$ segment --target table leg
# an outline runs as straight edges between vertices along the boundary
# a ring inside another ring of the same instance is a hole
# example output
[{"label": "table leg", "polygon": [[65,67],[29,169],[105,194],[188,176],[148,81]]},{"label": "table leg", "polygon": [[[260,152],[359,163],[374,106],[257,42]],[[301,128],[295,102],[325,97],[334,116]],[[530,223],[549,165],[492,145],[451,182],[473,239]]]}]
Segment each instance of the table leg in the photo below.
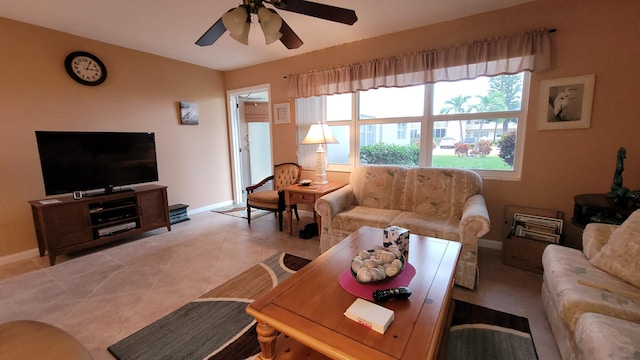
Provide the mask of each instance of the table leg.
[{"label": "table leg", "polygon": [[290,236],[292,233],[292,209],[291,205],[287,205],[286,204],[285,211],[287,222],[288,232]]},{"label": "table leg", "polygon": [[257,360],[271,360],[275,358],[276,354],[275,350],[276,346],[277,333],[275,329],[271,327],[266,323],[258,322],[256,330],[258,335],[257,336],[258,341],[260,345],[261,350],[261,354],[256,357]]}]

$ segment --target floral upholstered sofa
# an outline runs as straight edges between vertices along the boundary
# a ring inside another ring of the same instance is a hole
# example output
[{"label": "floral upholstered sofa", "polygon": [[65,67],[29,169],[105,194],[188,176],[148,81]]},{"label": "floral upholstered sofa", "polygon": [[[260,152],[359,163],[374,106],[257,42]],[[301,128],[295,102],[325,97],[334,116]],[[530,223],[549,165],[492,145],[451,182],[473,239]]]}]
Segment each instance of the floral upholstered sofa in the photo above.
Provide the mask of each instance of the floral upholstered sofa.
[{"label": "floral upholstered sofa", "polygon": [[556,245],[548,245],[543,254],[543,264],[544,270],[542,292],[542,302],[554,336],[563,359],[640,359],[640,210],[636,210],[621,226],[593,223],[587,225],[583,233],[583,251]]},{"label": "floral upholstered sofa", "polygon": [[484,198],[482,194],[482,180],[478,174],[470,170],[429,168],[410,168],[398,166],[364,166],[356,168],[351,174],[349,185],[322,197],[316,201],[315,208],[321,217],[320,242],[321,253],[326,251],[362,226],[385,228],[393,225],[408,229],[411,233],[462,242],[462,248],[455,275],[456,284],[473,289],[476,283],[478,238],[489,232],[490,221]]}]

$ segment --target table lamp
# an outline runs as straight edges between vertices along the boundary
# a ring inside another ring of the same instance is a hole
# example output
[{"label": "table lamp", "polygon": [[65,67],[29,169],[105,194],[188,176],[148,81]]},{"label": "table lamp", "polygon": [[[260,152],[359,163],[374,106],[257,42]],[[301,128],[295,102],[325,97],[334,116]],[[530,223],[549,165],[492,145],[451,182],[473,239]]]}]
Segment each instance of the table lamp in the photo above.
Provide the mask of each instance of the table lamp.
[{"label": "table lamp", "polygon": [[313,183],[323,185],[328,183],[326,176],[326,153],[323,144],[337,144],[338,142],[332,133],[328,125],[321,123],[312,124],[307,134],[301,143],[302,144],[318,144],[318,147],[316,151],[317,156],[316,165],[316,179]]}]

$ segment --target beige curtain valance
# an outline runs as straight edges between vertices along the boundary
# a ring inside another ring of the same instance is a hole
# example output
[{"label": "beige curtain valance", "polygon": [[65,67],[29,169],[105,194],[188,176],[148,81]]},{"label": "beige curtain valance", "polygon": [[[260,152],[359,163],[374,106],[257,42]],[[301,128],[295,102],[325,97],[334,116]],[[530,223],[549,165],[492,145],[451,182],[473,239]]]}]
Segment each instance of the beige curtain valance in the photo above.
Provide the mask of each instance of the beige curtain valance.
[{"label": "beige curtain valance", "polygon": [[452,81],[475,78],[479,76],[517,73],[523,71],[541,71],[550,68],[550,41],[548,28],[462,44],[440,49],[434,49],[421,52],[316,70],[288,76],[289,82],[288,96],[295,98],[356,92],[381,87],[399,87],[444,81]]}]

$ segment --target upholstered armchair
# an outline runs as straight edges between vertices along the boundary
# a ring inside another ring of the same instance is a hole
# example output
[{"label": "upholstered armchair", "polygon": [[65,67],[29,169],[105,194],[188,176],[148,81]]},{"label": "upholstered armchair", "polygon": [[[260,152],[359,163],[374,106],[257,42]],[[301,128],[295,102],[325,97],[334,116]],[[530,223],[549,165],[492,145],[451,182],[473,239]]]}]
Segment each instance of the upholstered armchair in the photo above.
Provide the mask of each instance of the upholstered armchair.
[{"label": "upholstered armchair", "polygon": [[[258,183],[247,187],[246,189],[247,195],[247,215],[249,226],[251,223],[251,208],[266,210],[274,212],[278,218],[280,231],[282,231],[283,225],[283,213],[285,209],[284,190],[285,187],[300,182],[302,167],[295,163],[283,163],[275,165],[273,175],[269,176]],[[293,204],[292,209],[294,210],[297,220],[299,220],[297,206]]]}]

